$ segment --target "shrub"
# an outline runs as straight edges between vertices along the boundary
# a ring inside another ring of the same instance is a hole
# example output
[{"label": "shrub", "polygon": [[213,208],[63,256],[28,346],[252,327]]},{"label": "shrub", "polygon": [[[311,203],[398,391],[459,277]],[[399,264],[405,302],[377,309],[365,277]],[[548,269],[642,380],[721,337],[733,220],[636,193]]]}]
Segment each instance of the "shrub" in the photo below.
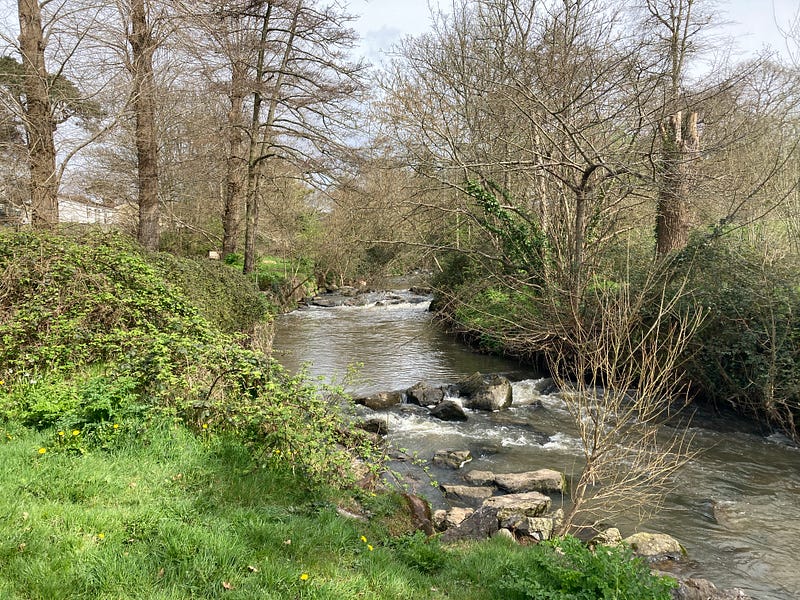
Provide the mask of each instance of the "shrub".
[{"label": "shrub", "polygon": [[82,431],[106,431],[106,424],[127,414],[180,419],[207,435],[209,430],[233,430],[251,442],[253,448],[271,461],[316,480],[330,480],[343,484],[352,479],[349,447],[360,447],[366,455],[371,451],[361,438],[342,434],[346,429],[339,403],[321,392],[302,374],[292,377],[266,356],[243,348],[239,338],[221,332],[184,293],[194,271],[207,280],[194,295],[210,315],[217,311],[207,297],[219,293],[218,307],[232,301],[253,306],[237,308],[238,317],[227,313],[219,318],[230,325],[254,319],[263,306],[253,301],[252,288],[233,289],[242,277],[215,267],[199,268],[179,259],[147,254],[121,235],[92,232],[71,235],[55,232],[0,233],[0,375],[3,413],[38,427],[57,427]]},{"label": "shrub", "polygon": [[703,243],[697,242],[686,249],[678,259],[676,267],[679,277],[687,277],[695,296],[691,300],[697,308],[708,312],[703,325],[694,337],[686,370],[697,392],[703,397],[715,403],[730,406],[743,413],[754,414],[780,427],[797,439],[796,420],[800,411],[800,289],[796,283],[800,278],[800,265],[788,257],[775,255],[743,238],[731,236]]},{"label": "shrub", "polygon": [[594,551],[585,546],[579,539],[569,536],[545,542],[514,555],[507,564],[497,586],[498,596],[510,600],[669,600],[672,596],[670,590],[676,585],[673,579],[652,575],[647,563],[642,559],[633,557],[630,549],[624,546],[612,547],[600,546]]}]

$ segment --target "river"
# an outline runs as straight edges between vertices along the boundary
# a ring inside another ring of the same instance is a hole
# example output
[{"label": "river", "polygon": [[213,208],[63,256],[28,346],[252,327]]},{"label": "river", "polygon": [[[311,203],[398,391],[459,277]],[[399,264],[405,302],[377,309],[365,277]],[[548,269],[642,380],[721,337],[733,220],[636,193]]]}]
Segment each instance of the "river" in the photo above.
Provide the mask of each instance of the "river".
[{"label": "river", "polygon": [[[435,450],[447,448],[469,449],[475,459],[465,468],[505,472],[552,468],[569,473],[575,469],[581,447],[559,396],[540,394],[542,375],[516,362],[472,353],[432,323],[427,303],[404,291],[388,297],[378,294],[366,297],[366,306],[307,307],[279,317],[273,343],[274,356],[291,371],[306,367],[310,375],[341,384],[355,394],[404,389],[424,379],[432,383],[451,383],[474,372],[506,374],[514,383],[514,403],[509,410],[496,413],[471,413],[467,423],[441,422],[412,412],[394,411],[388,413],[390,444],[409,449],[422,458],[431,458]],[[800,544],[800,450],[778,434],[765,435],[729,418],[713,416],[697,418],[693,427],[695,458],[677,474],[674,489],[659,513],[637,527],[641,530],[669,532],[683,544],[689,557],[674,568],[682,576],[707,578],[722,588],[739,587],[756,600],[784,600],[800,598],[800,570],[796,566],[796,551]],[[621,524],[623,536],[633,533],[634,524]],[[453,472],[434,471],[435,478],[453,478]],[[356,378],[347,375],[358,364]]]}]

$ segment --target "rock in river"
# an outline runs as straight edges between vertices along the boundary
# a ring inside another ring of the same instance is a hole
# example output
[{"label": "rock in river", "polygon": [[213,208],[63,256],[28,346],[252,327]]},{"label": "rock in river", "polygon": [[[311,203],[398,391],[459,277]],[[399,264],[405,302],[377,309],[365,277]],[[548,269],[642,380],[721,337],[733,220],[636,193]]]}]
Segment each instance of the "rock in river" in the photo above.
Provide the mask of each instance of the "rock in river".
[{"label": "rock in river", "polygon": [[445,400],[430,410],[430,416],[446,421],[467,421],[468,418],[461,405],[455,401],[449,400]]},{"label": "rock in river", "polygon": [[511,493],[521,493],[534,491],[545,493],[563,493],[565,489],[565,478],[563,474],[557,471],[549,469],[541,469],[536,471],[519,473],[499,474],[495,475],[495,482],[498,487],[504,491]]},{"label": "rock in river", "polygon": [[438,466],[447,467],[454,469],[459,469],[472,460],[472,457],[468,449],[459,451],[453,450],[441,450],[436,452],[432,460],[433,464]]},{"label": "rock in river", "polygon": [[456,386],[464,400],[465,407],[476,410],[495,411],[511,406],[513,397],[512,386],[508,379],[499,375],[492,375],[485,379],[478,371],[468,378],[459,382]]},{"label": "rock in river", "polygon": [[678,541],[669,535],[658,533],[649,533],[641,532],[632,535],[624,539],[623,543],[629,545],[635,554],[643,557],[652,562],[658,562],[666,560],[677,560],[681,558],[685,555],[685,550]]}]

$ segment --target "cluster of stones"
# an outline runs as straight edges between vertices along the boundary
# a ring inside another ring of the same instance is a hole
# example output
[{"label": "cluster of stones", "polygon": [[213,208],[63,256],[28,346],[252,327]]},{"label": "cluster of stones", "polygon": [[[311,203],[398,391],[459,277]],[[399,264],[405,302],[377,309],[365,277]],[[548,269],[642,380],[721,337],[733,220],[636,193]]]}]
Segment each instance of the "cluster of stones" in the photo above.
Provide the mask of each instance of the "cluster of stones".
[{"label": "cluster of stones", "polygon": [[[467,471],[463,476],[464,484],[444,484],[440,486],[451,507],[433,512],[430,519],[422,518],[420,527],[430,534],[435,530],[439,532],[443,543],[502,536],[524,544],[550,539],[562,524],[563,512],[560,508],[551,512],[551,494],[564,494],[567,482],[563,473],[548,468],[519,473],[496,473],[478,470]],[[409,404],[426,408],[431,417],[449,421],[468,421],[467,410],[498,411],[512,406],[512,386],[505,377],[494,375],[487,377],[476,373],[454,385],[434,386],[421,382],[406,390],[380,393],[356,399],[356,402],[374,410],[385,410],[400,404]],[[666,534],[640,532],[623,539],[618,529],[609,527],[594,537],[589,544],[612,546],[625,543],[636,554],[653,563],[678,560],[685,556],[685,550],[676,539]],[[747,596],[739,589],[719,590],[705,579],[687,579],[680,582],[672,594],[676,600],[746,600]],[[440,450],[432,458],[433,465],[459,470],[472,461],[469,450]],[[369,419],[360,425],[375,434],[384,435],[388,433],[385,420]],[[419,497],[412,496],[413,500],[428,504]]]},{"label": "cluster of stones", "polygon": [[405,403],[427,408],[431,417],[447,421],[468,421],[466,410],[496,411],[508,408],[512,403],[513,395],[511,383],[507,378],[499,375],[484,376],[480,373],[476,373],[454,385],[434,386],[422,381],[406,390],[382,392],[355,399],[357,403],[374,410],[385,410],[397,405]]}]

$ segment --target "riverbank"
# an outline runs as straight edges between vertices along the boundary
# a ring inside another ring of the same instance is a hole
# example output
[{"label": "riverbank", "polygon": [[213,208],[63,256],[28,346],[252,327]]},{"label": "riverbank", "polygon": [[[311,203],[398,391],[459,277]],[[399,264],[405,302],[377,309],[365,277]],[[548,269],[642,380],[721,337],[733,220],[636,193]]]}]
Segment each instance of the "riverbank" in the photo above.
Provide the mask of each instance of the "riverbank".
[{"label": "riverbank", "polygon": [[[439,493],[429,482],[464,484],[462,473],[473,470],[507,473],[551,468],[572,474],[580,457],[579,441],[563,399],[551,385],[542,394],[543,374],[499,357],[471,352],[437,327],[425,303],[369,304],[361,306],[324,307],[315,305],[277,318],[274,355],[291,369],[307,365],[310,376],[341,381],[356,363],[356,376],[345,381],[357,396],[404,390],[423,379],[432,384],[452,384],[476,371],[508,374],[513,381],[514,401],[509,409],[498,412],[467,411],[468,421],[447,422],[421,414],[421,408],[405,404],[365,415],[388,425],[388,442],[420,460],[428,473],[415,466],[416,490],[431,497],[435,509]],[[742,587],[756,599],[784,600],[800,591],[790,548],[799,532],[794,524],[799,521],[800,455],[783,435],[765,436],[756,428],[743,428],[740,421],[713,413],[709,419],[698,417],[689,430],[697,455],[676,476],[660,511],[644,523],[643,530],[672,533],[687,548],[688,558],[676,566],[682,577],[706,578],[722,588]],[[469,450],[473,459],[461,470],[444,469],[431,462],[439,450]],[[616,522],[626,537],[641,528],[638,515]],[[402,463],[411,469],[411,460]]]},{"label": "riverbank", "polygon": [[501,540],[446,548],[416,531],[402,496],[370,487],[382,457],[367,435],[346,427],[336,389],[322,388],[302,374],[291,374],[250,346],[252,334],[231,323],[258,325],[251,312],[264,311],[260,293],[233,271],[146,252],[121,235],[92,232],[0,232],[0,448],[0,553],[0,593],[11,600],[144,599],[232,598],[403,599],[411,597],[473,600],[526,597],[530,588],[561,596],[668,600],[671,581],[653,575],[623,547],[598,554],[569,539],[524,549]]}]

